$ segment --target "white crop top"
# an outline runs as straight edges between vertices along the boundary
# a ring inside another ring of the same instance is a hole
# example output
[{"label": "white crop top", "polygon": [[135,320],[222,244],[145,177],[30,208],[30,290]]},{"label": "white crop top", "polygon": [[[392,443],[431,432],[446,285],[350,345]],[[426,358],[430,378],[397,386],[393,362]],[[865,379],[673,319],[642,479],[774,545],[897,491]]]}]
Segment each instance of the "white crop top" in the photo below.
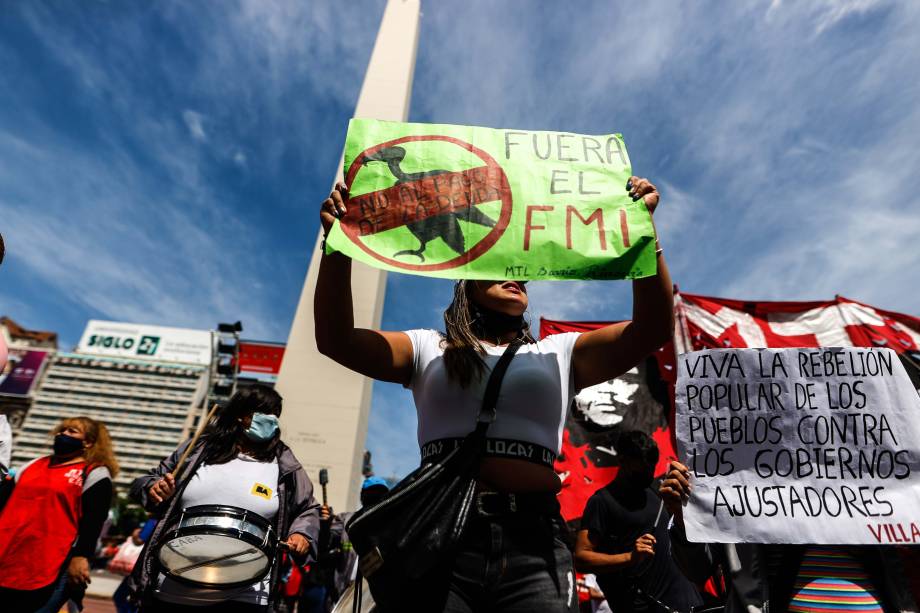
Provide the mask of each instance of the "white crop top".
[{"label": "white crop top", "polygon": [[[509,366],[502,383],[497,403],[497,417],[488,430],[487,454],[525,459],[551,466],[560,449],[565,419],[575,393],[571,359],[578,333],[564,333],[550,336],[533,344],[526,344],[521,347]],[[408,386],[412,391],[418,415],[418,439],[424,461],[445,452],[473,430],[481,407],[488,375],[507,347],[484,344],[487,372],[465,389],[448,378],[443,359],[442,335],[434,330],[419,329],[406,331],[413,346],[413,374]]]}]

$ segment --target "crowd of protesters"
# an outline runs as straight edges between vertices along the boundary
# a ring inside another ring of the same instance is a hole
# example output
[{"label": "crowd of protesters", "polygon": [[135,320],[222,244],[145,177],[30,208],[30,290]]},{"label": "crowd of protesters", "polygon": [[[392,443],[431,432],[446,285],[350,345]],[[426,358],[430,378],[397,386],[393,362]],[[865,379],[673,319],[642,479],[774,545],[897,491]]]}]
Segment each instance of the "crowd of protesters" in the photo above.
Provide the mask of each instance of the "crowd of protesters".
[{"label": "crowd of protesters", "polygon": [[[887,547],[834,547],[688,543],[683,531],[682,508],[692,494],[688,469],[676,461],[658,482],[653,476],[659,453],[653,440],[642,432],[624,432],[619,437],[615,449],[620,466],[615,478],[586,501],[573,551],[574,565],[579,574],[580,610],[586,612],[725,611],[729,613],[756,611],[918,611],[896,558]],[[79,604],[90,577],[90,570],[100,559],[110,573],[126,576],[113,595],[118,613],[138,612],[137,588],[129,578],[158,524],[154,519],[138,527],[117,546],[110,545],[97,556],[97,540],[108,512],[117,466],[104,425],[82,417],[62,420],[55,430],[52,454],[39,458],[16,471],[15,486],[0,513],[0,600],[14,611],[58,611],[68,600]],[[349,545],[344,526],[351,513],[336,514],[309,501],[306,514],[314,520],[304,531],[315,548],[312,556],[286,553],[266,586],[246,590],[266,598],[250,609],[228,597],[219,605],[159,605],[160,595],[139,610],[269,611],[269,593],[278,594],[274,609],[305,613],[328,613],[356,575],[357,557]],[[158,508],[203,471],[195,471],[177,486],[167,481],[170,460],[135,484],[159,519],[169,516]],[[389,488],[384,480],[373,477],[366,479],[360,494],[363,507],[384,500]],[[155,595],[169,589],[160,576]],[[290,451],[274,452],[276,458]]]},{"label": "crowd of protesters", "polygon": [[[341,253],[323,253],[314,297],[317,349],[346,368],[374,379],[400,383],[412,391],[419,419],[418,435],[424,463],[436,462],[476,425],[488,375],[512,345],[511,360],[499,391],[488,438],[513,443],[488,446],[479,464],[474,507],[451,559],[431,570],[425,589],[404,596],[404,604],[377,610],[432,613],[595,612],[724,611],[728,613],[786,611],[918,612],[895,557],[884,547],[834,547],[688,543],[681,509],[693,494],[689,470],[677,461],[655,482],[659,453],[654,441],[643,432],[622,432],[614,444],[619,467],[615,478],[589,498],[574,536],[561,516],[557,495],[562,484],[552,465],[577,390],[611,380],[635,366],[669,339],[673,328],[672,283],[656,237],[657,275],[633,281],[633,319],[588,332],[559,334],[537,341],[529,330],[527,284],[517,281],[457,281],[440,331],[420,329],[396,332],[355,328],[350,288],[351,261]],[[108,569],[125,577],[114,596],[119,612],[266,612],[274,610],[329,613],[360,573],[345,527],[350,513],[339,514],[314,500],[312,482],[281,436],[282,397],[269,387],[257,385],[240,389],[208,422],[200,437],[189,439],[132,485],[130,494],[153,518],[112,549]],[[0,516],[0,604],[12,611],[57,612],[68,602],[78,606],[91,579],[91,564],[111,504],[117,465],[106,425],[86,417],[73,417],[55,426],[51,453],[20,467],[5,481]],[[267,522],[278,544],[266,575],[228,587],[189,584],[166,569],[159,553],[170,546],[189,508],[239,508]],[[348,191],[340,184],[321,205],[320,218],[325,232],[348,211]],[[644,178],[632,177],[625,188],[634,200],[642,199],[653,215],[660,199],[656,187]],[[389,496],[386,481],[370,478],[361,490],[362,506],[373,509]],[[538,449],[531,457],[501,449]],[[0,363],[6,358],[0,336]]]}]

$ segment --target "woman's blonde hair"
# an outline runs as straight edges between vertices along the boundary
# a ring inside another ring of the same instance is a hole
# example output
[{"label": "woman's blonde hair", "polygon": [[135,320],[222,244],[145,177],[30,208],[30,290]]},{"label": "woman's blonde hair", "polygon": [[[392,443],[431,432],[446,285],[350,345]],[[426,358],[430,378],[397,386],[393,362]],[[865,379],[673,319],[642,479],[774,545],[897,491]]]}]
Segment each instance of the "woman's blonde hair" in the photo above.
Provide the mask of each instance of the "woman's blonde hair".
[{"label": "woman's blonde hair", "polygon": [[54,428],[51,434],[54,437],[68,427],[75,427],[85,434],[85,440],[93,444],[83,455],[90,466],[105,466],[113,478],[118,474],[119,466],[115,456],[111,439],[107,429],[104,423],[85,416],[80,416],[64,419]]}]

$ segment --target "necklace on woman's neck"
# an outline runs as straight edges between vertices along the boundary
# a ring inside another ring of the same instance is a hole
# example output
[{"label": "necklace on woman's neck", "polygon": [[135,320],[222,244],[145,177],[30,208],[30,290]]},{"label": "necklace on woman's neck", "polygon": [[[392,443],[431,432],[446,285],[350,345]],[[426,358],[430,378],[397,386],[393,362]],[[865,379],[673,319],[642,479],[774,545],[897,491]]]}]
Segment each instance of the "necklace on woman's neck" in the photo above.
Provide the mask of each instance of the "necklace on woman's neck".
[{"label": "necklace on woman's neck", "polygon": [[[515,331],[513,335],[505,341],[504,337],[500,334],[495,334],[495,346],[503,346],[508,344],[520,336],[520,331]],[[510,334],[511,330],[507,333]]]}]

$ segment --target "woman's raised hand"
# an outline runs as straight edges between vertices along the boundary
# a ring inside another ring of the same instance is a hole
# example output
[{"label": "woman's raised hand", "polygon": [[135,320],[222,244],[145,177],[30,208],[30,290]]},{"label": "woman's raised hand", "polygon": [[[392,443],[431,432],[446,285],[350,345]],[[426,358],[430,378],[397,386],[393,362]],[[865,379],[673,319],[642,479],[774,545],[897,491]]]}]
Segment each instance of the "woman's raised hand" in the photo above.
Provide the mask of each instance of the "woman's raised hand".
[{"label": "woman's raised hand", "polygon": [[653,214],[660,200],[660,196],[655,186],[645,178],[631,176],[627,183],[626,188],[634,202],[643,197],[650,214]]},{"label": "woman's raised hand", "polygon": [[340,219],[345,216],[348,197],[348,191],[346,186],[342,183],[337,183],[335,187],[328,198],[321,203],[320,218],[323,229],[324,235],[328,235],[335,219]]}]

